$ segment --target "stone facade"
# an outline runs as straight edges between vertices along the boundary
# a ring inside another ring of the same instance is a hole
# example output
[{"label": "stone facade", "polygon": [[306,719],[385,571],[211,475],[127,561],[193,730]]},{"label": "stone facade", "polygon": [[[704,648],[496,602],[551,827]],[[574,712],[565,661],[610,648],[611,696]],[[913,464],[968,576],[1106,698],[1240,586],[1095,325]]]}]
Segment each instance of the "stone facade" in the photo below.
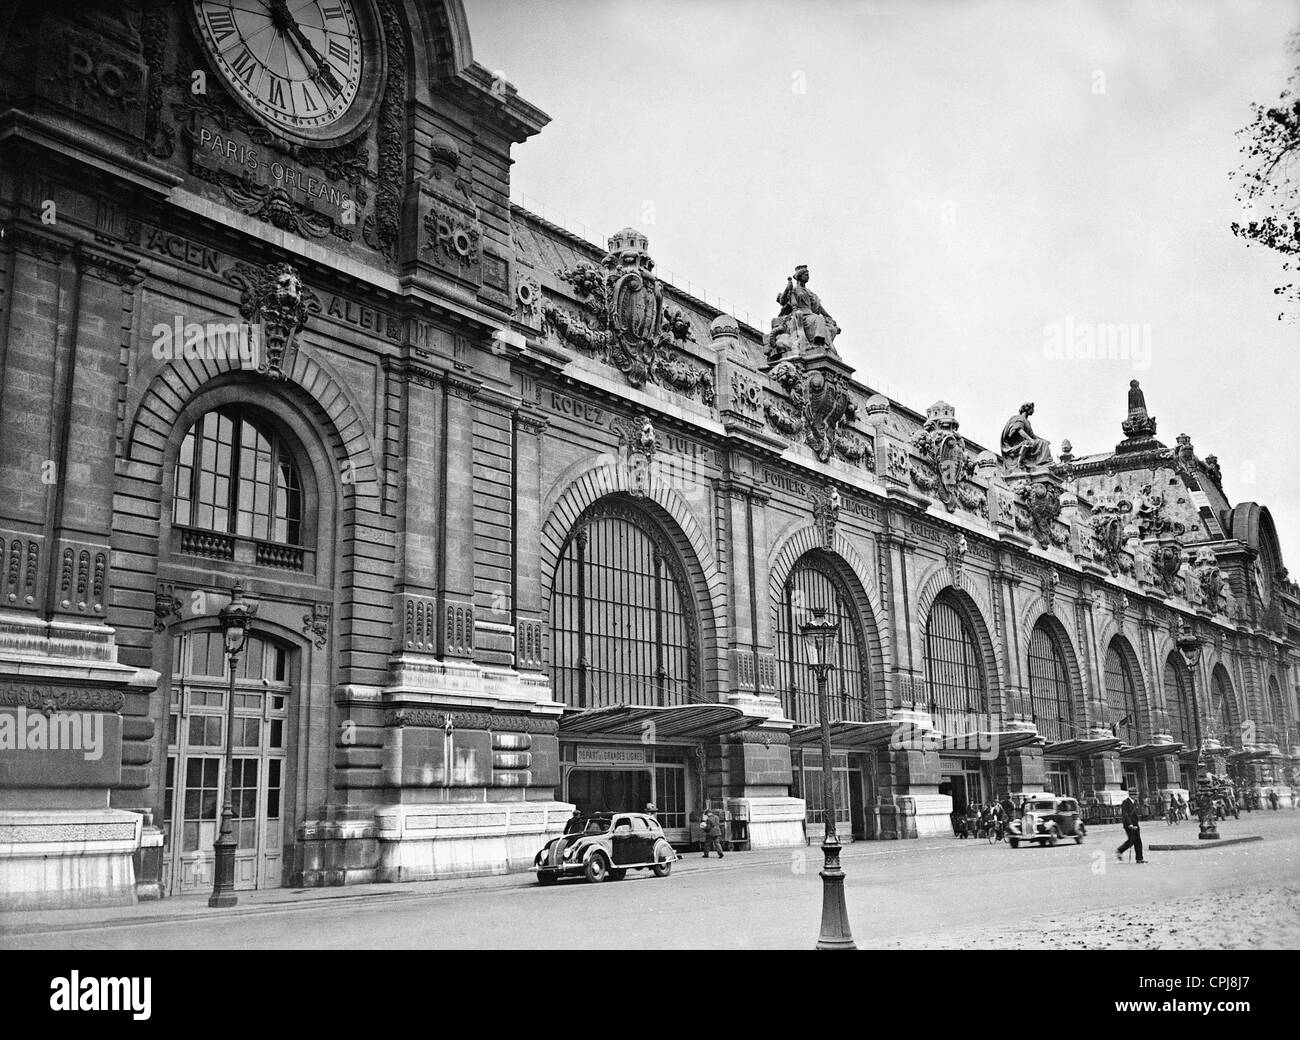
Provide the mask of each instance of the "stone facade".
[{"label": "stone facade", "polygon": [[[295,140],[257,118],[211,65],[189,4],[141,3],[9,6],[0,19],[0,727],[27,711],[96,727],[103,752],[5,745],[0,759],[0,907],[123,901],[209,886],[225,679],[209,642],[236,579],[257,603],[258,658],[239,671],[242,886],[420,879],[522,869],[582,800],[649,790],[676,841],[692,840],[689,814],[707,803],[729,813],[734,835],[756,846],[799,843],[815,821],[818,759],[787,608],[810,563],[841,599],[854,693],[832,707],[846,826],[861,838],[904,838],[946,832],[953,801],[1059,789],[1112,804],[1132,782],[1145,794],[1186,789],[1188,739],[1174,739],[1165,681],[1179,638],[1195,632],[1205,645],[1175,717],[1240,785],[1290,796],[1295,761],[1300,590],[1287,579],[1268,510],[1225,500],[1214,457],[1200,458],[1184,436],[1168,449],[1133,395],[1115,452],[1054,459],[1020,413],[996,455],[960,434],[955,407],[939,401],[923,415],[872,391],[838,355],[843,334],[799,273],[765,334],[658,280],[647,238],[627,228],[599,248],[509,204],[510,149],[542,129],[547,117],[473,61],[458,0],[367,0],[350,4],[368,49],[347,140]],[[659,691],[619,708],[569,640],[569,561],[600,523],[641,525],[662,595],[678,598],[679,663],[629,671]],[[191,454],[211,415],[222,415],[269,460],[291,535],[258,528],[256,498],[230,497],[229,522],[197,522],[184,496],[217,494]],[[940,610],[960,618],[980,688],[963,724],[942,721],[933,660]],[[1041,630],[1062,662],[1050,734],[1034,678],[1032,640]],[[1110,651],[1132,681],[1135,712],[1107,708]],[[213,349],[213,323],[253,335],[255,353]],[[167,330],[197,326],[194,349],[165,350]]]}]

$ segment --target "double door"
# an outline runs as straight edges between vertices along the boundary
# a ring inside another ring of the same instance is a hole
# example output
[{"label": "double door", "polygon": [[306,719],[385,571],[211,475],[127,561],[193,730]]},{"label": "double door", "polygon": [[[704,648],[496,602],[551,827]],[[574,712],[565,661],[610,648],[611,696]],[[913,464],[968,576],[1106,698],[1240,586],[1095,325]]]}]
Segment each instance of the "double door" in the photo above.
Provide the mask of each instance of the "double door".
[{"label": "double door", "polygon": [[[169,895],[208,891],[213,885],[213,845],[219,832],[225,786],[224,748],[229,677],[220,632],[187,632],[174,638],[164,808],[164,882]],[[230,782],[233,833],[236,838],[235,888],[242,890],[280,886],[284,839],[284,800],[289,719],[288,652],[269,641],[250,636],[236,670],[234,694],[233,749]]]}]

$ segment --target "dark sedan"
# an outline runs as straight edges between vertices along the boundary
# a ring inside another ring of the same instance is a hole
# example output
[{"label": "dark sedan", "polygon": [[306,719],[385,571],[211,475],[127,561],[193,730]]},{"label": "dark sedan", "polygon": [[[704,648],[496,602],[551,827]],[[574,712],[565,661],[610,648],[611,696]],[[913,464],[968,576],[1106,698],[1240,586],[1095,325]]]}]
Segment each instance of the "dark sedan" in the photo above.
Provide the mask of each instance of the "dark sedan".
[{"label": "dark sedan", "polygon": [[667,877],[678,857],[666,838],[657,820],[645,814],[600,812],[576,817],[567,824],[563,835],[549,842],[535,857],[534,867],[540,884],[551,884],[563,877],[583,875],[589,882],[598,883],[606,879],[621,880],[629,870],[651,869],[657,877]]}]

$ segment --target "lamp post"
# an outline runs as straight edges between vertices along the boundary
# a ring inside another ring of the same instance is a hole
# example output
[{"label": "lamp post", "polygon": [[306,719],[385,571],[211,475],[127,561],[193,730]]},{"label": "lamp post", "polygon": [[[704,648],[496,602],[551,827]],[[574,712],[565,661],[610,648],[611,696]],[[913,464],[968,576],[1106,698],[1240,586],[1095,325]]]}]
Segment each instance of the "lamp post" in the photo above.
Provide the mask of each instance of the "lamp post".
[{"label": "lamp post", "polygon": [[1199,701],[1197,694],[1195,673],[1201,657],[1204,641],[1190,625],[1184,624],[1177,640],[1177,645],[1189,669],[1196,745],[1196,766],[1197,800],[1200,832],[1198,838],[1205,840],[1217,840],[1221,837],[1218,832],[1212,798],[1207,797],[1203,802],[1201,794],[1201,772],[1203,767],[1204,749]]},{"label": "lamp post", "polygon": [[825,826],[822,846],[824,865],[820,875],[823,880],[823,899],[821,929],[816,948],[820,950],[855,950],[856,946],[852,939],[844,893],[844,874],[840,866],[840,846],[835,827],[834,775],[832,765],[827,685],[828,674],[833,665],[833,646],[838,633],[838,622],[827,618],[825,608],[812,608],[813,617],[800,627],[810,665],[816,675],[818,711],[821,735],[823,813]]},{"label": "lamp post", "polygon": [[235,884],[235,856],[238,842],[233,832],[233,816],[232,785],[235,676],[238,658],[244,648],[257,611],[257,605],[243,599],[242,583],[235,581],[231,600],[219,613],[229,671],[226,712],[224,755],[224,778],[220,830],[214,844],[214,887],[208,902],[209,907],[224,908],[236,905]]}]

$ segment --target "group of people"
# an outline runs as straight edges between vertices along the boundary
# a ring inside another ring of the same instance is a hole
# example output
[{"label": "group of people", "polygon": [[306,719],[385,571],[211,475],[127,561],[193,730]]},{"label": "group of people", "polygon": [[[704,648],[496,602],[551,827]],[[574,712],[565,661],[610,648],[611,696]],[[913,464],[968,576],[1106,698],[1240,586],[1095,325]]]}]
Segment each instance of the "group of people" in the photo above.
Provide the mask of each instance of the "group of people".
[{"label": "group of people", "polygon": [[954,812],[951,817],[955,834],[960,838],[974,838],[985,837],[991,832],[1005,828],[1007,822],[1018,815],[1016,806],[1010,796],[1006,796],[1001,802],[993,802],[989,804],[969,803],[964,812]]}]

